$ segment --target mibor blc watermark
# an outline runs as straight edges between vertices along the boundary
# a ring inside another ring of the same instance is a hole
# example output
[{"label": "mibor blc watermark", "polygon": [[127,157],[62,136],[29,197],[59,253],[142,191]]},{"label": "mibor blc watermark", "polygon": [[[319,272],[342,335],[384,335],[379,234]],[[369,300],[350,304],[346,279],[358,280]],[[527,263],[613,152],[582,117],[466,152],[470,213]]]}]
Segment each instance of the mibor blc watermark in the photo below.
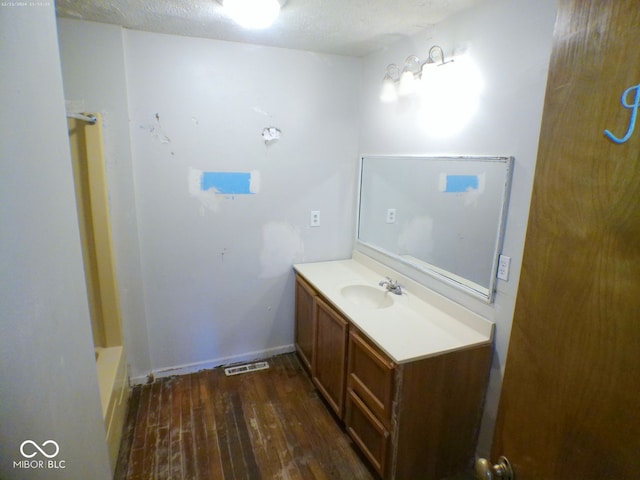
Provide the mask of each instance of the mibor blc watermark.
[{"label": "mibor blc watermark", "polygon": [[40,446],[34,440],[26,440],[21,443],[19,451],[23,458],[17,461],[13,460],[13,469],[62,469],[66,468],[66,464],[65,460],[60,460],[56,458],[60,451],[58,443],[53,440],[46,440]]}]

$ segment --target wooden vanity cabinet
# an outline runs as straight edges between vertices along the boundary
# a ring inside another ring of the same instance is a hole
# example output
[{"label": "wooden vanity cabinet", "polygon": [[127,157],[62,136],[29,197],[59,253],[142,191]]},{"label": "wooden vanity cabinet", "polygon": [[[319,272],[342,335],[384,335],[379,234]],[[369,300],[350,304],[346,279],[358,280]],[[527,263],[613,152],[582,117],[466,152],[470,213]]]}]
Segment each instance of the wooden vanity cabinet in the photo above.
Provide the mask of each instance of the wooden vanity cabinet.
[{"label": "wooden vanity cabinet", "polygon": [[481,413],[487,386],[492,352],[491,344],[441,354],[427,358],[399,364],[395,363],[363,333],[301,278],[296,278],[296,347],[303,362],[310,358],[313,382],[336,414],[343,422],[348,433],[383,480],[438,480],[467,472],[472,467]]},{"label": "wooden vanity cabinet", "polygon": [[310,374],[312,369],[314,334],[314,299],[317,294],[313,288],[300,276],[296,274],[295,289],[295,344],[296,350],[303,366]]},{"label": "wooden vanity cabinet", "polygon": [[331,306],[320,297],[316,295],[314,308],[315,318],[314,348],[312,368],[312,380],[338,417],[342,419],[343,413],[345,393],[346,373],[347,340],[349,322]]}]

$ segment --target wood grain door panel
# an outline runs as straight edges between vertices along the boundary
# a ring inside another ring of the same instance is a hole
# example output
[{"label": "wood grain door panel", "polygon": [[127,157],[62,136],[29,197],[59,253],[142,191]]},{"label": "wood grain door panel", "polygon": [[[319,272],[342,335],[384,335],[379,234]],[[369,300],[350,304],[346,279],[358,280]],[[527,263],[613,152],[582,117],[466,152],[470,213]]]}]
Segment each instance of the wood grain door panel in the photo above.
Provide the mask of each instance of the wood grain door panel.
[{"label": "wood grain door panel", "polygon": [[640,5],[637,0],[596,1],[560,0],[548,83],[524,255],[492,456],[506,455],[514,465],[518,480],[640,479],[640,388],[635,380],[640,377],[640,130],[622,145],[611,142],[603,133],[606,128],[622,135],[628,128],[631,111],[619,105],[623,90],[640,82]]},{"label": "wood grain door panel", "polygon": [[314,310],[314,298],[316,295],[315,291],[297,274],[295,288],[295,346],[304,368],[310,373],[313,358]]},{"label": "wood grain door panel", "polygon": [[346,366],[348,321],[341,316],[328,304],[319,297],[315,297],[315,343],[312,379],[331,407],[339,418],[343,417],[346,377]]}]

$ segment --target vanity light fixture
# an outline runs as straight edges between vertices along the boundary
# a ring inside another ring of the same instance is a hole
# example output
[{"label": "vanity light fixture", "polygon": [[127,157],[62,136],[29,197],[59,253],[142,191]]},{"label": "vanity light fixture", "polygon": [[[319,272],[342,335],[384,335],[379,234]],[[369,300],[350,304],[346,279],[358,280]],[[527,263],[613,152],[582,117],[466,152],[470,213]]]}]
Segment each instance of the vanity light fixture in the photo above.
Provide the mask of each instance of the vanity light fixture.
[{"label": "vanity light fixture", "polygon": [[391,64],[387,66],[386,73],[383,82],[381,97],[380,97],[383,102],[391,102],[397,100],[398,94],[396,84],[399,80],[401,76],[400,68],[395,64]]},{"label": "vanity light fixture", "polygon": [[263,29],[271,26],[278,16],[281,8],[283,7],[287,0],[217,0],[224,8],[227,13],[236,23],[244,28],[251,29]]},{"label": "vanity light fixture", "polygon": [[406,59],[402,70],[395,64],[388,64],[383,82],[382,92],[380,97],[383,102],[390,102],[395,100],[400,96],[406,96],[412,94],[416,91],[417,82],[422,78],[428,68],[435,67],[439,67],[452,62],[454,60],[445,61],[443,49],[439,46],[435,45],[430,48],[427,60],[423,62],[415,55],[411,55]]}]

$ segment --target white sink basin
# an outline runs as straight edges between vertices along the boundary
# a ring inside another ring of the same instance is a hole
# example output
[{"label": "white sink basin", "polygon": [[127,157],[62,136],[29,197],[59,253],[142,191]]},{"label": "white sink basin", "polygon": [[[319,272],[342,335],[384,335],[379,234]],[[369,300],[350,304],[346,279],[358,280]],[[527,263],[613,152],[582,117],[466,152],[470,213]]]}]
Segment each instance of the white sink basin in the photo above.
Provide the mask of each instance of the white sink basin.
[{"label": "white sink basin", "polygon": [[341,294],[350,302],[360,307],[372,309],[379,309],[386,308],[393,305],[393,299],[390,293],[381,287],[379,288],[367,285],[349,285],[341,288]]}]

